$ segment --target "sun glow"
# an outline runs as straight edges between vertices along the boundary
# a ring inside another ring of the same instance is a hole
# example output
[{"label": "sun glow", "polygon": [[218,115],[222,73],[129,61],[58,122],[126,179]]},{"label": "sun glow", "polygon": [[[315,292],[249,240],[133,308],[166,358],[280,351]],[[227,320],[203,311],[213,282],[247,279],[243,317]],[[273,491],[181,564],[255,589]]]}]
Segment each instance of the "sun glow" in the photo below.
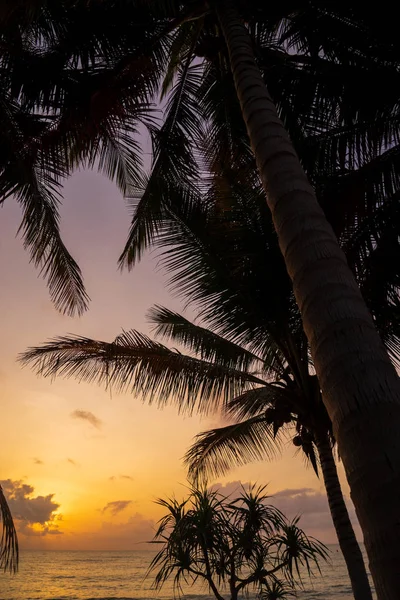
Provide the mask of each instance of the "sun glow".
[{"label": "sun glow", "polygon": [[[136,548],[135,543],[151,538],[155,523],[163,511],[153,503],[156,498],[175,495],[180,499],[186,492],[187,476],[181,460],[196,434],[220,423],[217,415],[211,416],[209,420],[179,416],[176,408],[169,407],[163,410],[142,403],[140,398],[108,392],[94,384],[80,384],[73,380],[37,378],[29,369],[22,369],[15,359],[19,352],[55,336],[70,333],[108,340],[113,339],[121,330],[133,328],[151,334],[145,315],[147,310],[156,302],[178,311],[182,310],[180,303],[168,293],[162,275],[155,270],[155,260],[148,256],[131,272],[117,273],[116,263],[127,229],[126,206],[112,184],[100,176],[82,172],[75,175],[66,182],[62,222],[66,241],[82,268],[92,300],[90,310],[80,319],[69,319],[58,314],[52,306],[44,283],[37,275],[15,234],[21,217],[14,203],[4,206],[0,224],[2,244],[8,251],[0,253],[2,334],[0,377],[2,405],[2,443],[0,447],[2,478],[16,495],[13,506],[16,512],[23,508],[30,517],[20,538],[21,547],[79,549]],[[321,488],[312,471],[304,469],[301,459],[293,460],[293,449],[290,445],[281,461],[255,464],[235,470],[220,481],[239,480],[270,484],[271,493],[287,488]]]}]

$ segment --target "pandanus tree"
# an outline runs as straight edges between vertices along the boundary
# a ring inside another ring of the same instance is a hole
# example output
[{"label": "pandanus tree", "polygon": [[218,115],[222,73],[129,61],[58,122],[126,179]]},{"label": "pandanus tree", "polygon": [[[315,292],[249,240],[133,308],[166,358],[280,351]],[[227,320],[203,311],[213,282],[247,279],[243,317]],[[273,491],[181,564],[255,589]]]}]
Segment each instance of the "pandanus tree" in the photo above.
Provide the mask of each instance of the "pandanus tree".
[{"label": "pandanus tree", "polygon": [[[207,195],[197,202],[192,198],[170,207],[157,241],[161,248],[165,267],[173,272],[172,283],[183,296],[195,305],[209,329],[192,324],[179,315],[165,309],[154,309],[151,314],[157,333],[190,351],[189,355],[173,351],[136,332],[123,333],[112,344],[81,338],[61,338],[47,345],[28,351],[22,358],[42,374],[72,376],[119,387],[148,397],[149,401],[176,402],[181,410],[208,412],[224,404],[230,414],[239,418],[250,417],[250,421],[241,427],[234,424],[215,434],[215,439],[201,438],[192,455],[194,469],[213,465],[212,443],[218,456],[225,456],[214,466],[227,469],[230,463],[273,455],[274,444],[278,443],[280,430],[295,426],[294,436],[316,468],[321,464],[336,530],[345,557],[356,598],[370,598],[369,585],[362,558],[343,499],[332,451],[333,438],[331,424],[321,400],[320,387],[315,378],[299,314],[277,245],[268,211],[262,200],[262,190],[255,185],[250,188],[236,179],[234,186],[221,178],[219,187],[213,178]],[[386,323],[385,340],[396,351],[397,334],[392,319],[381,319]],[[358,242],[358,254],[366,248],[361,235],[355,235],[352,244],[354,253]],[[361,285],[366,288],[370,272],[366,269],[357,275]],[[386,228],[376,220],[376,226],[382,238]],[[266,265],[269,270],[268,281],[261,275]],[[209,447],[202,456],[202,442]],[[384,298],[386,287],[380,291]]]},{"label": "pandanus tree", "polygon": [[156,589],[160,589],[172,577],[174,590],[178,594],[188,585],[198,582],[205,583],[217,600],[234,600],[251,590],[264,600],[275,600],[293,597],[305,576],[312,577],[314,571],[319,570],[319,562],[325,561],[328,555],[326,548],[316,540],[307,536],[299,527],[296,519],[291,522],[277,509],[269,504],[264,488],[243,489],[237,498],[226,497],[215,491],[193,487],[184,501],[159,499],[157,503],[167,510],[167,514],[161,519],[153,542],[162,546],[150,565],[149,574],[156,572],[154,584]]}]

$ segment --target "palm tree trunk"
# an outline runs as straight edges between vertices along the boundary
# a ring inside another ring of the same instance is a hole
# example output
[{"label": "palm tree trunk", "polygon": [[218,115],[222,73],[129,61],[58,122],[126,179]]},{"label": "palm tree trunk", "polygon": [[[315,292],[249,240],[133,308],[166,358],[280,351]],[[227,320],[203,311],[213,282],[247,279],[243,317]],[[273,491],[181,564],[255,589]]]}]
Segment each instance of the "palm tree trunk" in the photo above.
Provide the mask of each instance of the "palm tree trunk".
[{"label": "palm tree trunk", "polygon": [[335,236],[322,211],[273,104],[255,60],[251,42],[247,30],[228,1],[217,3],[217,13],[227,45],[238,98],[274,222],[280,245],[294,289],[328,413],[331,419],[359,520],[362,528],[376,590],[380,600],[400,600],[400,385],[396,372],[374,327],[373,322]]},{"label": "palm tree trunk", "polygon": [[343,496],[335,462],[330,442],[326,435],[316,436],[316,442],[326,491],[331,514],[340,547],[345,560],[355,600],[372,600],[372,595],[366,570],[361,550],[356,538]]}]

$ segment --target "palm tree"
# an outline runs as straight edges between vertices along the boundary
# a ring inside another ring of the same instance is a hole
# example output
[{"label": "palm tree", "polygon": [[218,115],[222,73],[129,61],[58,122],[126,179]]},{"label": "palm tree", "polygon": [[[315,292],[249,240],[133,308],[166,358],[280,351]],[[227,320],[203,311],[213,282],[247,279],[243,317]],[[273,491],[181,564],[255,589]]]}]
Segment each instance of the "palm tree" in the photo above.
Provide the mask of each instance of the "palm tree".
[{"label": "palm tree", "polygon": [[[140,18],[116,21],[115,2],[111,13],[110,6],[97,3],[39,2],[1,3],[0,11],[0,206],[11,196],[22,208],[22,220],[19,231],[33,263],[47,280],[51,298],[56,308],[63,313],[80,315],[87,307],[89,299],[85,289],[80,268],[65,246],[59,228],[62,181],[78,166],[95,167],[115,181],[126,194],[132,182],[139,183],[140,161],[137,144],[133,136],[140,123],[149,121],[149,104],[145,92],[151,85],[151,69],[147,67],[147,78],[143,84],[143,60],[138,64],[148,31],[141,26]],[[2,522],[2,534],[0,542],[0,569],[16,572],[18,565],[18,545],[16,532],[7,502],[0,487],[0,518]],[[115,81],[115,71],[121,70],[120,60],[131,56],[130,75],[140,72],[134,83]],[[120,117],[110,120],[110,101]],[[142,23],[146,20],[142,10]]]},{"label": "palm tree", "polygon": [[[366,447],[366,426],[356,427],[355,422],[362,424],[359,408],[365,405],[369,407],[365,412],[366,425],[372,421],[377,429],[379,423],[382,445],[388,438],[384,421],[388,419],[387,405],[393,409],[387,426],[395,429],[393,411],[397,411],[397,397],[388,391],[398,385],[396,376],[371,325],[371,321],[323,214],[319,208],[269,98],[248,37],[248,30],[263,32],[271,16],[254,3],[250,8],[239,6],[239,14],[227,3],[214,6],[193,5],[182,14],[180,5],[172,6],[172,12],[164,14],[159,31],[165,31],[163,24],[167,21],[167,30],[180,49],[186,45],[188,58],[198,49],[200,30],[206,20],[210,30],[216,27],[217,35],[229,52],[227,64],[231,68],[251,144],[260,169],[287,266],[293,282],[317,370],[351,485],[356,487],[354,499],[364,531],[368,528],[367,544],[372,548],[382,529],[378,520],[395,522],[396,504],[394,495],[387,494],[372,505],[363,502],[363,490],[369,490],[365,497],[370,498],[383,493],[383,486],[377,489],[370,470],[362,470],[362,478],[352,478],[352,471],[362,468],[365,452],[356,453],[354,449]],[[335,15],[306,7],[295,12],[286,7],[273,17],[269,27],[284,23],[289,13],[287,37],[295,38],[306,21],[309,25],[305,36],[310,41],[310,56],[320,55],[321,31],[325,36],[321,53],[349,66],[356,55],[373,56],[378,67],[396,60],[396,48],[390,44],[385,47],[385,60],[375,60],[383,38],[382,31],[371,27],[372,14],[367,11],[361,16],[348,7]],[[189,194],[195,165],[184,137],[196,130],[196,112],[187,113],[188,102],[194,105],[193,94],[185,94],[196,77],[196,71],[188,60],[179,73],[181,82],[170,102],[170,119],[157,137],[158,152],[152,184],[160,198]],[[393,537],[394,528],[389,526],[386,530],[389,543],[378,544],[375,554],[392,552],[396,558],[397,546]],[[148,217],[155,207],[148,195],[141,202],[137,214],[137,222]],[[176,152],[168,154],[162,142],[168,138],[176,149],[183,145],[186,159],[175,163]],[[395,473],[398,456],[392,449],[393,455],[376,470],[381,474],[392,465]],[[148,241],[157,226],[150,220],[150,224],[141,228],[141,240]],[[389,571],[376,586],[383,590],[392,586]],[[127,71],[126,65],[112,72],[111,82],[122,81],[116,76]],[[246,72],[246,82],[251,72],[251,94],[240,75],[243,66]],[[347,426],[357,433],[359,445],[345,434]],[[351,44],[337,43],[345,29]],[[362,374],[366,364],[372,381],[367,383]],[[327,24],[332,25],[332,16],[336,18],[333,34],[326,31]],[[250,25],[247,30],[238,16],[243,16]],[[163,171],[160,164],[160,155],[169,169]],[[351,359],[335,361],[346,352]],[[328,289],[334,291],[328,304],[326,295]],[[261,10],[261,18],[253,18],[257,8]],[[112,103],[114,111],[118,94],[114,94]],[[126,256],[131,256],[133,251],[129,243]],[[374,514],[378,505],[383,508],[380,514]],[[386,564],[382,555],[376,564]],[[338,121],[347,124],[348,115]],[[174,26],[182,27],[175,36]],[[64,136],[68,129],[58,128]],[[387,482],[394,475],[388,471]],[[175,72],[170,64],[169,76]],[[357,48],[355,53],[349,53],[349,49]],[[369,416],[375,410],[377,418]],[[187,46],[189,36],[193,41]],[[197,83],[201,79],[197,71]],[[89,135],[89,147],[93,140]],[[375,140],[368,149],[374,148]]]},{"label": "palm tree", "polygon": [[180,315],[162,308],[154,308],[151,314],[152,321],[157,325],[157,331],[175,343],[183,344],[192,353],[186,354],[172,350],[135,331],[125,332],[112,343],[80,338],[59,338],[47,345],[28,351],[23,357],[24,362],[33,362],[33,368],[45,376],[73,376],[86,381],[97,380],[102,384],[145,396],[150,403],[156,401],[161,405],[175,402],[181,411],[208,413],[224,407],[226,414],[241,421],[201,435],[187,456],[191,474],[196,479],[203,474],[221,474],[236,464],[273,457],[280,446],[280,433],[287,435],[294,426],[294,443],[301,447],[317,473],[319,460],[338,539],[347,564],[355,598],[372,598],[361,552],[354,533],[343,497],[332,451],[333,438],[329,418],[326,413],[315,376],[293,374],[286,363],[284,354],[278,347],[266,348],[265,356],[257,355],[212,331],[193,324]]},{"label": "palm tree", "polygon": [[[203,23],[218,29],[219,42],[225,45],[241,111],[272,216],[280,247],[292,283],[323,394],[323,399],[331,419],[371,561],[371,566],[379,598],[398,598],[400,594],[400,579],[391,566],[399,563],[400,557],[397,528],[400,481],[400,443],[397,433],[400,416],[400,386],[397,375],[374,327],[372,319],[330,225],[301,166],[295,151],[266,87],[245,21],[251,21],[251,9],[260,7],[255,3],[249,8],[233,1],[196,5],[194,25],[186,21],[185,53],[188,58],[180,72],[181,82],[190,77],[190,59],[197,45]],[[371,26],[371,13],[360,15],[350,6],[336,15],[339,25],[330,36],[324,27],[306,27],[307,10],[295,12],[293,21],[302,22],[305,29],[302,40],[311,33],[313,47],[311,57],[324,52],[348,64],[348,48],[355,48],[353,39],[346,48],[333,43],[335,34],[350,22],[353,33],[362,46],[363,57],[374,51],[382,42],[381,31]],[[145,192],[135,214],[132,231],[123,258],[132,263],[142,248],[157,231],[157,219],[160,213],[152,202],[149,194]],[[176,194],[176,187],[169,181],[167,186],[161,186],[160,180],[164,173],[160,165],[160,157],[167,152],[159,146],[152,177],[149,181],[160,199]],[[185,114],[187,132],[194,128],[201,117],[198,110],[192,113],[192,120]],[[190,184],[190,173],[183,169],[181,189]],[[398,47],[389,43],[385,50],[395,58]],[[389,449],[377,456],[371,446]],[[371,33],[378,33],[378,41],[371,45]],[[373,153],[375,141],[371,137],[368,150]],[[170,180],[175,172],[181,174],[175,165]],[[367,459],[365,448],[372,448]],[[326,45],[322,36],[321,31],[326,35]],[[293,28],[290,21],[288,36]]]},{"label": "palm tree", "polygon": [[[174,273],[172,282],[187,299],[202,307],[201,316],[211,326],[211,330],[196,326],[166,309],[153,311],[151,316],[157,327],[157,333],[190,350],[189,356],[173,352],[136,332],[125,333],[112,344],[85,339],[63,338],[25,354],[23,360],[31,363],[43,375],[72,375],[92,381],[96,379],[106,385],[110,384],[148,396],[149,401],[176,402],[180,409],[210,411],[216,403],[239,397],[238,403],[232,403],[239,412],[243,398],[242,416],[251,416],[250,441],[243,438],[249,454],[234,448],[230,457],[236,461],[263,457],[270,452],[280,426],[294,420],[297,427],[296,440],[304,440],[303,448],[316,468],[313,442],[318,441],[317,450],[330,499],[336,530],[345,556],[356,598],[367,598],[370,593],[362,557],[347,512],[341,491],[331,447],[332,435],[330,423],[322,404],[319,390],[310,374],[310,360],[300,318],[272,230],[271,223],[259,190],[236,184],[230,188],[226,184],[218,196],[212,186],[210,199],[206,196],[202,201],[176,205],[159,237],[159,244],[165,248],[163,257],[165,266]],[[396,351],[396,335],[387,327],[386,340]],[[221,434],[238,433],[240,443],[242,430],[234,425]],[[269,282],[261,277],[263,264],[270,267]],[[257,386],[258,390],[245,391],[248,386]],[[271,409],[267,420],[264,412]]]},{"label": "palm tree", "polygon": [[153,542],[163,545],[150,564],[149,573],[157,569],[154,587],[159,590],[167,580],[173,576],[174,590],[179,594],[182,590],[182,584],[192,584],[199,580],[206,583],[217,600],[224,600],[227,593],[230,600],[236,600],[242,592],[246,592],[250,587],[266,600],[284,599],[294,595],[303,569],[310,578],[315,567],[319,570],[318,560],[327,560],[327,550],[322,544],[312,538],[308,538],[298,526],[297,519],[290,523],[279,510],[266,504],[265,489],[252,487],[249,491],[243,490],[234,500],[204,488],[191,488],[188,498],[183,501],[159,499],[157,503],[168,511],[161,520]]},{"label": "palm tree", "polygon": [[[128,8],[124,1],[111,3],[63,2],[10,3],[0,8],[0,142],[0,204],[13,196],[22,208],[21,234],[32,261],[47,280],[51,297],[57,309],[64,313],[80,315],[87,308],[88,299],[79,267],[63,243],[59,227],[59,210],[63,182],[77,167],[96,168],[116,183],[124,194],[141,181],[141,155],[137,141],[138,129],[144,124],[152,126],[152,117],[148,98],[156,81],[155,71],[143,56],[151,30],[151,22],[145,10],[134,7]],[[162,65],[163,43],[152,44],[152,50]]]}]

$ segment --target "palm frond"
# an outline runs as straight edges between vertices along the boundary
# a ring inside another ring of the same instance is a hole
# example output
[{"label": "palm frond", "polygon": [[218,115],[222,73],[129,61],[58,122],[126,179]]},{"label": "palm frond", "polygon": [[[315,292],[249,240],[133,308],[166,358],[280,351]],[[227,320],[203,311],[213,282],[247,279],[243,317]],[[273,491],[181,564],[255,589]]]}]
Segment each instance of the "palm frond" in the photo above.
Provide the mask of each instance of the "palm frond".
[{"label": "palm frond", "polygon": [[202,66],[194,63],[192,53],[188,52],[185,63],[179,66],[176,82],[168,98],[164,123],[159,130],[153,130],[153,148],[154,157],[152,169],[144,187],[138,188],[132,197],[134,214],[127,242],[119,261],[121,266],[126,265],[131,268],[158,233],[165,209],[176,196],[197,194],[195,183],[198,171],[198,167],[193,150],[193,140],[200,138],[201,125],[199,113],[194,94],[201,80]]},{"label": "palm frond", "polygon": [[[322,56],[310,56],[283,51],[279,48],[268,45],[260,51],[262,65],[271,95],[276,103],[280,115],[293,140],[307,173],[313,179],[315,173],[333,174],[336,170],[353,170],[375,158],[382,152],[398,142],[398,130],[399,116],[395,98],[391,90],[389,81],[397,80],[399,76],[396,65],[374,65],[370,57],[349,62],[336,62]],[[361,102],[369,85],[370,70],[375,73],[376,80],[382,82],[379,95],[369,96],[370,104]]]},{"label": "palm frond", "polygon": [[48,155],[62,156],[70,172],[78,167],[96,168],[117,184],[124,195],[130,195],[134,188],[142,184],[142,152],[138,141],[140,125],[144,124],[147,128],[153,125],[153,110],[148,96],[152,87],[153,67],[148,58],[137,59],[135,66],[136,72],[130,65],[130,70],[120,79],[112,69],[101,78],[97,74],[90,73],[71,78],[65,90],[58,116],[53,125],[41,139],[42,146]]},{"label": "palm frond", "polygon": [[228,170],[234,170],[236,175],[241,172],[243,178],[246,174],[249,181],[251,177],[250,173],[256,173],[255,159],[251,149],[247,133],[241,113],[240,106],[235,91],[233,79],[226,57],[218,56],[217,60],[211,61],[206,65],[203,80],[197,91],[198,102],[207,125],[204,139],[200,142],[203,153],[203,159],[210,173],[217,176]]},{"label": "palm frond", "polygon": [[255,460],[272,459],[280,449],[279,438],[275,437],[272,425],[267,423],[265,416],[261,415],[230,425],[204,432],[196,436],[196,441],[186,453],[184,461],[188,469],[190,477],[195,480],[209,475],[213,477],[225,474],[231,469],[233,465],[240,466]]},{"label": "palm frond", "polygon": [[[266,235],[252,233],[251,229],[244,229],[246,221],[241,220],[242,214],[220,212],[210,200],[203,202],[195,197],[185,201],[181,197],[181,202],[171,209],[156,242],[161,251],[161,264],[172,273],[170,286],[185,297],[188,302],[199,308],[199,317],[217,333],[247,348],[265,360],[272,349],[270,367],[272,372],[281,370],[285,359],[274,338],[274,332],[280,333],[284,330],[281,323],[288,306],[277,293],[269,289],[270,280],[259,279],[258,261],[264,263],[270,255]],[[271,280],[278,286],[279,278],[279,269],[271,259]],[[282,287],[286,286],[286,274],[284,269]],[[275,302],[279,296],[280,302]]]},{"label": "palm frond", "polygon": [[[128,125],[125,121],[122,127],[118,128],[117,123],[112,123],[110,127],[104,127],[100,130],[97,138],[91,142],[87,162],[89,168],[97,167],[99,171],[104,173],[108,179],[116,182],[123,195],[129,195],[134,187],[140,184],[142,176],[142,168],[141,149],[139,143],[135,138],[138,134],[138,130],[134,123]],[[82,162],[82,156],[81,160],[76,162]]]},{"label": "palm frond", "polygon": [[151,323],[155,324],[155,331],[156,335],[180,344],[199,357],[204,360],[234,368],[246,371],[252,367],[262,369],[262,359],[244,348],[220,336],[209,329],[196,325],[192,323],[181,315],[166,308],[158,306],[154,306],[148,313],[149,319]]},{"label": "palm frond", "polygon": [[2,523],[2,534],[0,542],[0,569],[14,573],[18,570],[19,554],[18,542],[17,535],[12,516],[1,486],[0,487],[0,516]]},{"label": "palm frond", "polygon": [[314,181],[320,202],[324,209],[328,218],[340,240],[345,239],[349,234],[362,220],[367,218],[394,196],[399,193],[400,185],[400,179],[398,175],[398,170],[400,162],[400,155],[399,146],[396,145],[378,156],[351,170],[343,170],[337,169],[331,172],[323,168],[316,172]]},{"label": "palm frond", "polygon": [[282,407],[292,407],[293,412],[297,405],[301,405],[301,401],[297,397],[297,388],[289,389],[281,382],[275,383],[271,382],[262,387],[258,387],[252,390],[248,390],[242,394],[229,400],[224,408],[225,412],[229,418],[233,418],[239,421],[264,414],[267,409],[275,406]]},{"label": "palm frond", "polygon": [[47,281],[51,297],[54,304],[59,311],[70,315],[81,314],[87,309],[89,298],[85,290],[80,268],[70,254],[62,240],[59,228],[58,197],[60,183],[57,172],[53,177],[47,168],[41,169],[39,164],[29,164],[29,156],[27,161],[22,160],[17,157],[15,161],[0,173],[0,196],[4,199],[13,194],[22,207],[23,217],[19,231],[22,232],[25,248],[29,249],[32,262],[39,268]]},{"label": "palm frond", "polygon": [[193,37],[197,40],[199,28],[197,24],[191,21],[180,24],[178,29],[174,29],[171,35],[171,40],[169,52],[169,58],[168,63],[165,69],[165,74],[162,82],[160,100],[162,100],[166,97],[173,86],[175,80],[179,73],[179,69],[181,64],[191,60],[195,43],[193,43]]},{"label": "palm frond", "polygon": [[399,365],[400,357],[400,300],[399,296],[400,282],[398,267],[400,259],[400,233],[399,192],[393,196],[386,198],[385,202],[363,219],[353,228],[349,229],[343,241],[343,246],[349,263],[352,268],[365,300],[372,314],[376,326],[394,363]]},{"label": "palm frond", "polygon": [[191,413],[195,410],[206,414],[215,409],[234,395],[250,387],[264,383],[262,379],[253,374],[191,357],[169,349],[134,330],[119,335],[112,344],[81,337],[60,337],[49,343],[39,347],[29,349],[18,358],[24,364],[29,364],[39,374],[45,377],[64,376],[90,382],[96,381],[101,385],[124,392],[140,395],[150,403],[155,403],[161,406],[170,403],[177,405],[180,411]]}]

